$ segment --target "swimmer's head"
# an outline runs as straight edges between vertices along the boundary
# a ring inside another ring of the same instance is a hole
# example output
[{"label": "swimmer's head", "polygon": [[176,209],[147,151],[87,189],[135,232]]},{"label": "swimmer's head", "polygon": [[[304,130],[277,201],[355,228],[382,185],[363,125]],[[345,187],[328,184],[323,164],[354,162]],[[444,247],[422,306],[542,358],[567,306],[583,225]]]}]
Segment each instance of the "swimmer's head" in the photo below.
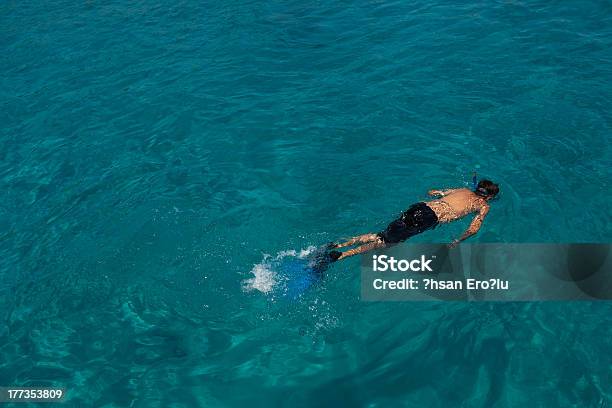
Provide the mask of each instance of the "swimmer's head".
[{"label": "swimmer's head", "polygon": [[499,192],[499,186],[491,181],[490,180],[482,179],[478,184],[474,192],[479,196],[489,200],[495,197]]}]

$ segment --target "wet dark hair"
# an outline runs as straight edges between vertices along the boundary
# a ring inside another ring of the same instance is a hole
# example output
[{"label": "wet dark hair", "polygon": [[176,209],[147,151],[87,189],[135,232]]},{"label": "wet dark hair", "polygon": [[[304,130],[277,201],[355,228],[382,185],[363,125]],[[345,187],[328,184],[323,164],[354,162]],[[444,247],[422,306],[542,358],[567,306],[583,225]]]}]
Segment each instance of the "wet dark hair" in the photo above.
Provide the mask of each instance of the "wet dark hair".
[{"label": "wet dark hair", "polygon": [[491,181],[490,180],[482,179],[478,184],[475,190],[476,194],[482,197],[495,197],[499,192],[499,186]]}]

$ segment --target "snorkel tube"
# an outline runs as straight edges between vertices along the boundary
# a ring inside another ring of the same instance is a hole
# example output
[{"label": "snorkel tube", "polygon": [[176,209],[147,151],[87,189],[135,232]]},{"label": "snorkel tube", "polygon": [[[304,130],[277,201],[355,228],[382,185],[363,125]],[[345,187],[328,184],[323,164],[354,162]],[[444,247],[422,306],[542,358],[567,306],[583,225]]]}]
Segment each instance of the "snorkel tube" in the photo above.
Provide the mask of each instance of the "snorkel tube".
[{"label": "snorkel tube", "polygon": [[474,170],[472,180],[474,193],[479,196],[484,198],[488,197],[488,193],[486,189],[484,188],[478,188],[478,181],[477,174]]},{"label": "snorkel tube", "polygon": [[[492,200],[496,200],[500,197],[499,192],[499,185],[491,182],[491,181],[484,179],[479,181],[476,173],[474,170],[472,180],[473,188],[473,192],[480,197],[484,198],[488,201]],[[481,182],[486,182],[487,184],[491,184],[494,188],[494,192],[489,191],[488,186],[484,187],[479,187]]]}]

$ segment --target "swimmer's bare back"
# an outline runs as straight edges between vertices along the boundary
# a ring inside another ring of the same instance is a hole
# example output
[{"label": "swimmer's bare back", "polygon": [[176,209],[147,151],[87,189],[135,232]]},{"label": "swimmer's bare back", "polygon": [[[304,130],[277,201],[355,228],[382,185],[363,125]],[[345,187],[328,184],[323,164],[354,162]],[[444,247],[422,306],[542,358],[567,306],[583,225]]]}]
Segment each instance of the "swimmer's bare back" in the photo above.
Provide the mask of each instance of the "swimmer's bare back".
[{"label": "swimmer's bare back", "polygon": [[483,221],[489,210],[489,206],[486,199],[472,191],[466,188],[437,190],[429,190],[428,195],[441,198],[424,203],[435,212],[440,223],[448,223],[454,221],[472,213],[477,213],[469,227],[461,237],[453,242],[453,245],[477,233],[481,226]]}]

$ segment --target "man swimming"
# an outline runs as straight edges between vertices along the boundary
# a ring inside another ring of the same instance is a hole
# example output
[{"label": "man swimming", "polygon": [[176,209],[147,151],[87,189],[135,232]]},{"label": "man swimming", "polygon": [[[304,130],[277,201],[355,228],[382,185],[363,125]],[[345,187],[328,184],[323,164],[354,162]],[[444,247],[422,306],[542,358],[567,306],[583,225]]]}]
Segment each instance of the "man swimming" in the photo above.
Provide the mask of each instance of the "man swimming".
[{"label": "man swimming", "polygon": [[450,246],[454,246],[478,232],[489,210],[488,201],[495,197],[499,191],[498,185],[488,180],[481,180],[473,191],[466,188],[439,190],[429,190],[428,195],[439,198],[431,201],[415,203],[403,212],[399,218],[389,224],[385,230],[376,234],[371,233],[358,236],[339,244],[330,244],[329,248],[342,248],[355,245],[361,245],[353,249],[343,252],[332,250],[329,255],[333,261],[338,260],[379,248],[385,247],[402,242],[410,237],[435,227],[440,223],[448,223],[459,219],[471,213],[476,213],[469,227],[461,237],[453,241]]}]

